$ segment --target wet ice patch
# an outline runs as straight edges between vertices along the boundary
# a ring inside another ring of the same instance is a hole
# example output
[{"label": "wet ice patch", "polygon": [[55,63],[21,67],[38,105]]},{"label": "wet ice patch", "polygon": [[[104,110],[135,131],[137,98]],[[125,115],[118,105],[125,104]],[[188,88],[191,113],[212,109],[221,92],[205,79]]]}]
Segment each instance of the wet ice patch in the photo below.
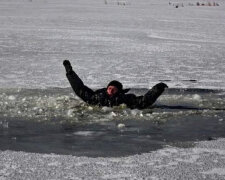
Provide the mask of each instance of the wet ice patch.
[{"label": "wet ice patch", "polygon": [[11,95],[7,97],[9,98],[8,99],[12,101],[16,100],[16,97],[12,95]]},{"label": "wet ice patch", "polygon": [[195,93],[192,97],[193,99],[197,101],[201,101],[202,99],[200,95],[196,94]]},{"label": "wet ice patch", "polygon": [[114,112],[112,112],[107,116],[110,118],[116,117],[118,115]]},{"label": "wet ice patch", "polygon": [[96,131],[76,131],[78,132],[74,132],[73,135],[80,136],[99,136],[105,134],[104,132]]},{"label": "wet ice patch", "polygon": [[116,126],[120,129],[121,129],[125,128],[125,124],[120,123]]},{"label": "wet ice patch", "polygon": [[73,117],[74,115],[74,110],[73,109],[69,109],[67,112],[67,116],[69,117]]},{"label": "wet ice patch", "polygon": [[113,110],[111,109],[113,108],[104,106],[103,108],[102,106],[102,111],[104,112],[108,112]]},{"label": "wet ice patch", "polygon": [[8,129],[9,128],[9,124],[8,121],[4,120],[2,121],[0,121],[0,127],[2,127],[4,129]]},{"label": "wet ice patch", "polygon": [[84,136],[91,136],[96,132],[92,131],[80,131],[72,133],[75,135]]},{"label": "wet ice patch", "polygon": [[222,176],[224,176],[225,174],[224,168],[215,168],[211,169],[212,170],[201,172],[204,174],[212,175],[215,174]]}]

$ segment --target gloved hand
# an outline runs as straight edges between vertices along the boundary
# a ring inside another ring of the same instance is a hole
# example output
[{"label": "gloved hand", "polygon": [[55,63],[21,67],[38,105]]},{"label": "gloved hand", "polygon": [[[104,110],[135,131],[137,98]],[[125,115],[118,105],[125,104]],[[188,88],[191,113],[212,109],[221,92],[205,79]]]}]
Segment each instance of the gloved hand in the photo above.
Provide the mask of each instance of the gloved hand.
[{"label": "gloved hand", "polygon": [[158,83],[156,86],[157,88],[162,89],[168,88],[168,87],[165,83],[161,82],[162,83]]},{"label": "gloved hand", "polygon": [[65,68],[67,73],[72,71],[72,67],[69,60],[65,60],[64,59],[63,64]]},{"label": "gloved hand", "polygon": [[160,82],[162,83],[159,83],[152,87],[151,91],[154,91],[160,94],[166,89],[164,88],[168,88],[168,86],[164,83]]}]

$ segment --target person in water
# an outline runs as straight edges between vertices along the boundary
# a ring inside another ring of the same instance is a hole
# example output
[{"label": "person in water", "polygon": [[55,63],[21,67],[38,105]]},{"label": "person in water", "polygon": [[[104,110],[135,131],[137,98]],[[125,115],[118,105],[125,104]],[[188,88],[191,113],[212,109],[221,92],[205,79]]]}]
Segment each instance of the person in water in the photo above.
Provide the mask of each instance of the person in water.
[{"label": "person in water", "polygon": [[157,84],[144,95],[142,96],[137,96],[133,94],[127,94],[127,92],[131,89],[123,89],[123,85],[118,81],[114,80],[109,83],[106,88],[99,89],[95,91],[94,91],[85,85],[75,72],[74,72],[70,63],[68,60],[64,60],[63,64],[65,68],[66,72],[66,75],[73,89],[77,96],[79,96],[82,100],[91,105],[108,106],[110,107],[114,106],[118,106],[122,104],[126,104],[129,108],[133,109],[134,108],[141,109],[150,107],[164,91],[164,90],[169,87],[167,85],[163,83],[159,83]]}]

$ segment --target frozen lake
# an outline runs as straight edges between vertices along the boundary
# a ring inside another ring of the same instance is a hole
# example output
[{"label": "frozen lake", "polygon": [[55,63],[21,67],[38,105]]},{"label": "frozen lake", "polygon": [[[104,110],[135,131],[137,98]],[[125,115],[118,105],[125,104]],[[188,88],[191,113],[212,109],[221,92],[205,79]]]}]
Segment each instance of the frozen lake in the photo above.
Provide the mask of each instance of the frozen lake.
[{"label": "frozen lake", "polygon": [[160,81],[167,80],[169,87],[184,88],[202,88],[225,89],[225,74],[224,70],[225,60],[225,24],[224,1],[218,1],[221,6],[207,7],[188,6],[189,1],[183,1],[184,7],[176,8],[169,6],[168,1],[162,0],[157,1],[153,0],[127,0],[127,6],[118,6],[116,1],[108,0],[106,5],[103,0],[66,0],[62,1],[56,0],[35,0],[31,1],[25,0],[18,1],[12,0],[1,0],[0,5],[0,63],[0,87],[24,87],[35,88],[58,87],[69,87],[61,61],[70,59],[76,71],[86,83],[92,87],[104,87],[111,79],[118,79],[128,87],[135,87],[148,88]]},{"label": "frozen lake", "polygon": [[[190,3],[196,4],[194,0],[179,1],[185,7],[180,6],[176,8],[166,0],[127,0],[118,6],[117,1],[108,0],[0,0],[0,7],[0,124],[0,179],[38,179],[42,178],[65,179],[178,179],[224,179],[225,135],[224,131],[225,123],[225,70],[225,2],[221,0],[216,1],[220,6],[190,6]],[[112,108],[88,106],[76,97],[69,86],[62,63],[64,59],[70,59],[74,69],[87,85],[93,88],[103,87],[111,80],[116,79],[122,82],[126,88],[130,87],[134,93],[143,94],[147,89],[160,81],[164,81],[170,87],[158,100],[153,109],[133,110],[123,107],[116,107]],[[195,141],[208,140],[199,144],[195,146]],[[211,142],[207,141],[219,137],[224,138]],[[49,153],[64,154],[57,155]]]}]

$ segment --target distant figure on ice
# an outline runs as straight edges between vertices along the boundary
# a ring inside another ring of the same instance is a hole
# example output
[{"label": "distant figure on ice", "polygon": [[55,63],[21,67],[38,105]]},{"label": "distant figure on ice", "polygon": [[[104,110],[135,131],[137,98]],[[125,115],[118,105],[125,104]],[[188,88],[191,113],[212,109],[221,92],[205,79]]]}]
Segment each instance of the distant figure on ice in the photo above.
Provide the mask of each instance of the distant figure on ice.
[{"label": "distant figure on ice", "polygon": [[121,104],[125,104],[130,108],[134,108],[141,109],[146,108],[151,106],[164,91],[164,89],[169,87],[167,85],[163,83],[159,83],[157,84],[143,96],[137,96],[133,94],[125,94],[131,89],[123,89],[123,85],[118,81],[114,80],[109,83],[106,88],[99,89],[95,91],[84,85],[82,81],[75,72],[74,72],[70,63],[68,60],[64,60],[63,64],[66,70],[66,75],[73,89],[77,96],[78,96],[84,101],[91,105],[107,106],[111,107],[113,106],[117,106]]}]

